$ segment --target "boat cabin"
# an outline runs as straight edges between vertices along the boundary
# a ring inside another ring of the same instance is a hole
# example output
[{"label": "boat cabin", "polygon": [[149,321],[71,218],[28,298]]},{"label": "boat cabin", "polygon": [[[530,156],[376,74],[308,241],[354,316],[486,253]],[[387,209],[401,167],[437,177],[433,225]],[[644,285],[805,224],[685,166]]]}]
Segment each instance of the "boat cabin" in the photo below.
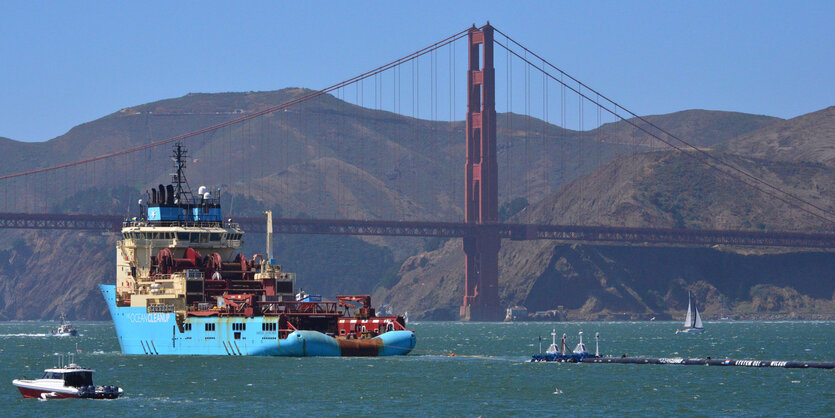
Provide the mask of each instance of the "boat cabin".
[{"label": "boat cabin", "polygon": [[41,379],[46,379],[61,380],[64,382],[64,386],[71,387],[84,387],[93,385],[93,380],[92,378],[93,370],[85,369],[47,369]]}]

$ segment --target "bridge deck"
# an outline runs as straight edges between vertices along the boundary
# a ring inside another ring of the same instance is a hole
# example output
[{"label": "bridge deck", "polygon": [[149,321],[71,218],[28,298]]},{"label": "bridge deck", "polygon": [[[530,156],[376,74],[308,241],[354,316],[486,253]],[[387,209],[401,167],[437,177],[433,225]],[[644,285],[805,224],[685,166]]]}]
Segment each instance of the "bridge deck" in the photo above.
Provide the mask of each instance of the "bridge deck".
[{"label": "bridge deck", "polygon": [[[295,234],[363,235],[386,236],[461,238],[473,234],[480,228],[496,228],[502,238],[514,240],[554,240],[577,243],[602,243],[616,245],[670,245],[707,246],[722,245],[748,247],[775,247],[821,249],[835,249],[835,234],[819,234],[792,232],[772,232],[728,230],[705,230],[588,226],[546,225],[538,224],[475,224],[447,222],[391,221],[276,218],[274,222],[274,231],[278,233]],[[109,231],[119,232],[125,217],[116,215],[84,215],[0,213],[0,228]],[[264,218],[234,218],[244,231],[257,233],[266,231]]]}]

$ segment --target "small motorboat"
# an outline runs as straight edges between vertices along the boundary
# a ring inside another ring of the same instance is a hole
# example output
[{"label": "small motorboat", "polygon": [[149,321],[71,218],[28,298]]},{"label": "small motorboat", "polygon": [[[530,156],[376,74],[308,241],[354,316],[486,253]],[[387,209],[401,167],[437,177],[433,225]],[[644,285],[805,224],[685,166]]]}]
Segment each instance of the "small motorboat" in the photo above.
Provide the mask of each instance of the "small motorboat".
[{"label": "small motorboat", "polygon": [[81,367],[71,362],[67,365],[54,368],[46,369],[43,376],[38,379],[16,379],[12,382],[19,390],[24,397],[31,398],[38,398],[44,400],[50,399],[71,398],[112,399],[118,398],[123,393],[122,389],[116,386],[94,386],[92,376],[94,370]]},{"label": "small motorboat", "polygon": [[61,321],[60,325],[58,328],[51,331],[51,335],[56,336],[78,336],[78,330],[72,326],[66,319],[64,314],[62,313],[60,317]]},{"label": "small motorboat", "polygon": [[551,362],[574,363],[578,363],[582,362],[586,359],[594,359],[601,358],[599,351],[599,333],[595,333],[595,353],[591,354],[587,349],[583,341],[583,331],[579,332],[580,341],[575,347],[573,351],[569,351],[569,348],[566,342],[566,334],[563,334],[561,342],[558,346],[556,342],[556,330],[554,329],[551,334],[552,336],[552,343],[543,355],[541,348],[541,337],[540,340],[540,354],[536,354],[532,356],[531,362]]}]

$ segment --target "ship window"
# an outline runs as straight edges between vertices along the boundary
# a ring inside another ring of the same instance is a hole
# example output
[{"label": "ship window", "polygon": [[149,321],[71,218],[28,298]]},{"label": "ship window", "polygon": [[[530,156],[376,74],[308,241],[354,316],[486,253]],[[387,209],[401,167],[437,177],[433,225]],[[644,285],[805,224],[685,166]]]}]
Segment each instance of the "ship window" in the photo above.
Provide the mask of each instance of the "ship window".
[{"label": "ship window", "polygon": [[268,322],[266,323],[262,323],[262,331],[276,331],[277,329],[277,323],[272,322]]},{"label": "ship window", "polygon": [[191,323],[188,323],[184,324],[184,330],[187,331],[191,331],[192,327],[192,325]]},{"label": "ship window", "polygon": [[205,331],[215,331],[215,324],[213,323],[206,323],[205,326]]},{"label": "ship window", "polygon": [[93,385],[92,378],[92,372],[84,372],[78,372],[66,373],[64,377],[64,382],[66,386],[77,387]]},{"label": "ship window", "polygon": [[199,238],[199,234],[197,233],[191,233],[190,236],[190,241],[194,242],[198,242]]},{"label": "ship window", "polygon": [[189,234],[187,233],[178,232],[177,235],[177,239],[183,241],[188,241],[189,239]]},{"label": "ship window", "polygon": [[233,331],[245,331],[246,329],[246,324],[244,323],[233,323]]},{"label": "ship window", "polygon": [[41,378],[46,379],[62,379],[63,377],[64,376],[60,373],[52,372],[45,372],[44,376]]},{"label": "ship window", "polygon": [[220,241],[220,234],[218,233],[211,233],[210,238],[211,241]]}]

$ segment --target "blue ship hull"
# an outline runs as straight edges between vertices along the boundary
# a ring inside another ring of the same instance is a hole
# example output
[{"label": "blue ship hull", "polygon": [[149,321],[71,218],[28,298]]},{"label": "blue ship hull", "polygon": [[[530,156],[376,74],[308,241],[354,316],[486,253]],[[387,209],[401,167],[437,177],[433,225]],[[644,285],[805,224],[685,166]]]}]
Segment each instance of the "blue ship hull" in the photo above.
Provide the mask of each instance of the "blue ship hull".
[{"label": "blue ship hull", "polygon": [[[264,323],[276,323],[276,317],[187,317],[183,333],[178,330],[175,313],[148,313],[145,308],[115,306],[115,285],[99,285],[112,317],[122,353],[136,355],[256,355],[283,356],[331,356],[358,355],[356,350],[343,349],[337,339],[317,331],[301,330],[290,333],[286,339],[279,339],[276,330],[265,331]],[[370,351],[365,350],[359,355],[384,356],[408,354],[415,347],[416,339],[412,330],[388,331],[370,340],[376,348]]]}]

